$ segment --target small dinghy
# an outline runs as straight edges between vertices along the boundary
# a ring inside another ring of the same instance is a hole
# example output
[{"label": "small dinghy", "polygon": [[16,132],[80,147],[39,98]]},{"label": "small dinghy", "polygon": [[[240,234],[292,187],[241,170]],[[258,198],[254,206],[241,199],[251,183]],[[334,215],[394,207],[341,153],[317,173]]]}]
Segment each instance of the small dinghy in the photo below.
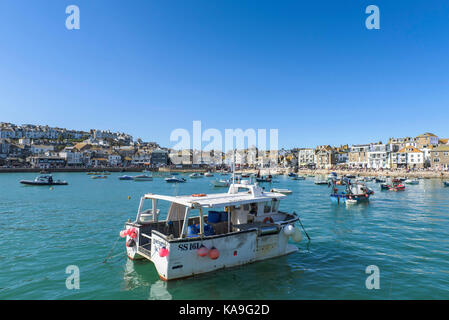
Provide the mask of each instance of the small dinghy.
[{"label": "small dinghy", "polygon": [[172,178],[165,178],[164,180],[168,183],[181,183],[186,182],[186,179],[184,178],[178,178],[174,176],[170,177]]},{"label": "small dinghy", "polygon": [[443,184],[445,187],[449,187],[449,181],[444,181]]},{"label": "small dinghy", "polygon": [[292,194],[292,190],[286,189],[274,188],[270,190],[270,192],[279,193],[283,194],[288,195]]},{"label": "small dinghy", "polygon": [[152,181],[153,179],[153,177],[152,176],[144,175],[139,175],[134,177],[134,181]]},{"label": "small dinghy", "polygon": [[21,180],[20,183],[23,184],[27,185],[44,186],[63,185],[67,185],[69,184],[65,181],[57,180],[53,180],[53,179],[52,175],[41,175],[32,180]]},{"label": "small dinghy", "polygon": [[316,185],[329,185],[330,183],[329,181],[325,180],[318,180],[314,182]]},{"label": "small dinghy", "polygon": [[203,175],[206,177],[213,177],[214,176],[211,172],[207,172]]}]

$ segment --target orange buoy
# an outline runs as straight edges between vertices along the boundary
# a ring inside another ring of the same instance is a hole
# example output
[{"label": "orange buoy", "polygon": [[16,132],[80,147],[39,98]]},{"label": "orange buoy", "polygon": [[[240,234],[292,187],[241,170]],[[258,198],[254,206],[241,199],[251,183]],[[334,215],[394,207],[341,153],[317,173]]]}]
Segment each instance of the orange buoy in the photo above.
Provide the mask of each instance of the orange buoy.
[{"label": "orange buoy", "polygon": [[207,256],[209,252],[208,248],[203,245],[201,245],[201,246],[197,251],[198,256],[203,257]]},{"label": "orange buoy", "polygon": [[219,255],[220,255],[218,249],[217,249],[214,247],[212,247],[209,251],[209,253],[208,254],[211,259],[214,260],[218,259]]}]

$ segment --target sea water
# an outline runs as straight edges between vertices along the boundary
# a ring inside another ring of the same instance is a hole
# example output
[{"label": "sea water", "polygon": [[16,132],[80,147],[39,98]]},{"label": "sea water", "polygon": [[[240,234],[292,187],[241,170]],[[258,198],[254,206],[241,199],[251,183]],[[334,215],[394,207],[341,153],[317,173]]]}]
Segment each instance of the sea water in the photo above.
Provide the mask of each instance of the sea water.
[{"label": "sea water", "polygon": [[[213,188],[209,182],[220,177],[189,179],[186,174],[187,183],[175,184],[166,183],[163,176],[154,175],[154,181],[139,182],[118,180],[120,173],[113,173],[106,179],[93,179],[84,173],[55,173],[54,178],[69,181],[69,186],[40,187],[20,185],[20,179],[33,179],[36,174],[24,173],[0,174],[0,299],[445,299],[449,298],[449,188],[443,188],[441,180],[421,180],[419,185],[408,185],[405,192],[380,191],[379,184],[367,183],[375,192],[368,203],[349,206],[331,203],[329,196],[330,190],[327,185],[315,185],[312,178],[301,181],[278,175],[272,184],[262,184],[267,190],[273,187],[290,189],[294,192],[281,202],[280,210],[298,213],[311,241],[304,237],[298,245],[299,252],[277,258],[170,282],[161,281],[152,263],[147,261],[131,261],[126,256],[124,239],[118,238],[126,220],[135,219],[140,197],[146,193],[173,195],[226,192],[226,188]],[[69,289],[66,284],[68,266],[77,266],[80,272],[80,289]],[[379,271],[379,289],[367,289],[366,282],[368,277],[367,266],[376,265]],[[111,259],[103,263],[112,248]],[[167,205],[162,203],[161,212],[167,209]]]}]

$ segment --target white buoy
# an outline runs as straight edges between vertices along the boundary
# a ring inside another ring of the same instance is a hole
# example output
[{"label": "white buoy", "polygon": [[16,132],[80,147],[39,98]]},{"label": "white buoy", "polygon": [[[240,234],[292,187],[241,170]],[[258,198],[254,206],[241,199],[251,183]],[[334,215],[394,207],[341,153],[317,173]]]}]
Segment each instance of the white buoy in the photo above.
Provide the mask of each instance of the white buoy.
[{"label": "white buoy", "polygon": [[292,235],[292,239],[294,242],[298,242],[302,241],[302,234],[300,230],[298,229],[300,228],[295,228],[293,233]]},{"label": "white buoy", "polygon": [[286,236],[290,236],[293,235],[295,229],[293,225],[290,224],[286,226],[283,229],[284,233]]}]

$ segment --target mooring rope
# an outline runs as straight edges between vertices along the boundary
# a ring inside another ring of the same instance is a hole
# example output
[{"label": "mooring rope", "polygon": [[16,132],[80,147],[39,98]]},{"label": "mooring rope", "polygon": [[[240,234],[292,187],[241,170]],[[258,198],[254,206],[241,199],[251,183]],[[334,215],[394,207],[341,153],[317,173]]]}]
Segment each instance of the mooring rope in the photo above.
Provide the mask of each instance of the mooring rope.
[{"label": "mooring rope", "polygon": [[107,261],[110,257],[110,256],[118,241],[121,237],[119,235],[118,237],[114,243],[112,247],[107,256],[103,262],[104,263],[108,262]]}]

